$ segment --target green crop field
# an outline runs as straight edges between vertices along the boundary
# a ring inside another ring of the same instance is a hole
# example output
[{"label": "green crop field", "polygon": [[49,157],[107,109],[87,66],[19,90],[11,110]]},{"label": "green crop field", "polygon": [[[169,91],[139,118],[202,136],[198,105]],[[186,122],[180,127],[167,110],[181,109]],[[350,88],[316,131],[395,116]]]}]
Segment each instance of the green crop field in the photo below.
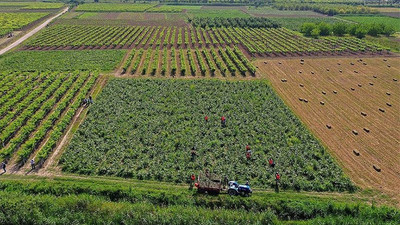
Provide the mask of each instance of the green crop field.
[{"label": "green crop field", "polygon": [[[275,170],[282,173],[282,186],[286,189],[315,190],[319,191],[332,190],[350,190],[354,188],[322,146],[314,139],[265,82],[182,81],[162,80],[139,80],[113,79],[107,85],[90,111],[87,119],[77,132],[61,160],[63,171],[84,174],[109,175],[166,181],[185,182],[190,174],[206,168],[227,176],[231,179],[250,180],[252,184],[261,187],[271,187],[274,183],[273,177]],[[245,147],[248,143],[253,149],[252,159],[248,160],[245,156]],[[190,158],[190,151],[193,147],[197,148],[198,156],[193,162]],[[276,159],[277,165],[274,169],[267,166],[269,157]],[[221,115],[227,117],[227,127],[221,127],[220,120]],[[203,119],[206,115],[211,119],[207,124]],[[238,171],[234,168],[244,168]]]},{"label": "green crop field", "polygon": [[92,4],[88,3],[90,4],[85,4],[79,5],[76,9],[76,11],[101,12],[143,12],[155,6],[155,4],[114,4],[108,3]]},{"label": "green crop field", "polygon": [[396,32],[400,32],[400,18],[396,18],[385,16],[340,16],[342,19],[351,21],[359,23],[364,25],[377,24],[384,24],[388,26],[390,26],[394,28]]},{"label": "green crop field", "polygon": [[107,50],[103,51],[97,50],[92,51],[22,51],[5,55],[0,58],[0,71],[44,71],[48,70],[57,71],[90,70],[112,71],[121,60],[126,50]]},{"label": "green crop field", "polygon": [[14,30],[19,29],[49,14],[50,13],[1,13],[0,16],[0,37]]}]

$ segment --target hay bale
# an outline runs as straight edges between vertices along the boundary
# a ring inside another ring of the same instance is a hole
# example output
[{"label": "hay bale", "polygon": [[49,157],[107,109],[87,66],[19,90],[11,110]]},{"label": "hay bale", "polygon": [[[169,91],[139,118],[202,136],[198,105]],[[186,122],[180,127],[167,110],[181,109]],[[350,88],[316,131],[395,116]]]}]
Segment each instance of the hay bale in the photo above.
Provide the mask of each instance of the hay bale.
[{"label": "hay bale", "polygon": [[363,112],[361,112],[362,117],[363,116],[367,116],[367,113]]},{"label": "hay bale", "polygon": [[311,70],[311,74],[314,74],[313,70],[312,72]]},{"label": "hay bale", "polygon": [[322,101],[320,101],[321,106],[322,105],[324,105],[326,104]]},{"label": "hay bale", "polygon": [[382,60],[386,62],[387,60],[388,59],[384,59]]},{"label": "hay bale", "polygon": [[386,66],[390,68],[392,66],[388,65]]},{"label": "hay bale", "polygon": [[329,130],[330,129],[333,127],[329,124],[326,124],[326,126]]},{"label": "hay bale", "polygon": [[339,63],[337,63],[337,65],[342,65]]},{"label": "hay bale", "polygon": [[299,71],[300,75],[302,72],[303,71]]},{"label": "hay bale", "polygon": [[373,86],[374,84],[371,82],[369,82],[369,85]]},{"label": "hay bale", "polygon": [[377,75],[373,75],[373,78],[377,78]]},{"label": "hay bale", "polygon": [[354,73],[357,73],[358,75],[358,71],[354,70]]},{"label": "hay bale", "polygon": [[326,68],[326,71],[330,71],[329,68]]},{"label": "hay bale", "polygon": [[354,130],[352,130],[352,132],[354,135],[358,135],[358,131]]},{"label": "hay bale", "polygon": [[339,93],[335,90],[333,90],[333,93],[335,94]]},{"label": "hay bale", "polygon": [[305,87],[303,86],[305,85],[300,83],[299,86],[301,87]]},{"label": "hay bale", "polygon": [[368,64],[364,62],[363,65],[367,65]]},{"label": "hay bale", "polygon": [[301,65],[304,65],[304,62],[300,62]]},{"label": "hay bale", "polygon": [[342,70],[339,70],[340,73],[342,73]]},{"label": "hay bale", "polygon": [[326,95],[326,92],[324,91],[321,92],[323,93],[321,94]]},{"label": "hay bale", "polygon": [[381,172],[381,168],[376,165],[373,165],[373,167],[377,172]]},{"label": "hay bale", "polygon": [[303,102],[308,103],[308,100],[306,99],[303,100],[305,101]]},{"label": "hay bale", "polygon": [[281,79],[282,82],[287,82],[287,80],[285,79]]},{"label": "hay bale", "polygon": [[387,102],[386,105],[390,107],[392,106],[392,104]]},{"label": "hay bale", "polygon": [[355,91],[355,88],[351,88],[352,91]]},{"label": "hay bale", "polygon": [[278,64],[282,64],[282,62],[278,62]]},{"label": "hay bale", "polygon": [[300,59],[301,62],[304,62],[304,59]]},{"label": "hay bale", "polygon": [[350,65],[354,65],[354,63],[350,63]]},{"label": "hay bale", "polygon": [[304,101],[304,99],[303,98],[299,98],[300,101]]},{"label": "hay bale", "polygon": [[267,64],[267,61],[264,61],[264,64]]},{"label": "hay bale", "polygon": [[393,77],[393,81],[397,82],[398,80],[394,78]]},{"label": "hay bale", "polygon": [[360,57],[359,61],[362,62],[363,61]]},{"label": "hay bale", "polygon": [[385,110],[381,108],[379,108],[379,111],[384,112],[385,112]]},{"label": "hay bale", "polygon": [[370,132],[370,129],[367,128],[363,128],[364,131],[368,133]]},{"label": "hay bale", "polygon": [[260,67],[256,66],[257,69]]},{"label": "hay bale", "polygon": [[386,94],[390,96],[392,94],[390,92],[386,92]]},{"label": "hay bale", "polygon": [[360,154],[358,150],[354,149],[353,152],[356,156],[360,156]]},{"label": "hay bale", "polygon": [[358,87],[362,87],[362,84],[358,84]]}]

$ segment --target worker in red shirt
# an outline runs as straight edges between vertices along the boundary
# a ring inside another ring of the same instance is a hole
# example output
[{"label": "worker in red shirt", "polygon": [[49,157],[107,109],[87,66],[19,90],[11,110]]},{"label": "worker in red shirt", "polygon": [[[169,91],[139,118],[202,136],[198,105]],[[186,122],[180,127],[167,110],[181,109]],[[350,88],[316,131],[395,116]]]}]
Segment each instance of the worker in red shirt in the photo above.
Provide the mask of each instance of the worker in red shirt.
[{"label": "worker in red shirt", "polygon": [[252,157],[251,156],[252,153],[249,145],[246,145],[246,157],[248,160]]},{"label": "worker in red shirt", "polygon": [[268,160],[269,164],[270,167],[274,168],[275,164],[272,158],[271,158]]},{"label": "worker in red shirt", "polygon": [[195,180],[196,178],[194,174],[191,174],[190,179],[190,183],[189,190],[192,190],[193,188],[193,184],[194,186]]},{"label": "worker in red shirt", "polygon": [[279,192],[279,184],[280,178],[281,178],[279,173],[277,171],[275,175],[276,181],[276,190],[275,188],[276,192]]},{"label": "worker in red shirt", "polygon": [[224,127],[226,126],[226,119],[223,115],[221,118],[221,126]]},{"label": "worker in red shirt", "polygon": [[209,116],[205,116],[204,118],[206,123],[207,123],[209,118],[207,117]]}]

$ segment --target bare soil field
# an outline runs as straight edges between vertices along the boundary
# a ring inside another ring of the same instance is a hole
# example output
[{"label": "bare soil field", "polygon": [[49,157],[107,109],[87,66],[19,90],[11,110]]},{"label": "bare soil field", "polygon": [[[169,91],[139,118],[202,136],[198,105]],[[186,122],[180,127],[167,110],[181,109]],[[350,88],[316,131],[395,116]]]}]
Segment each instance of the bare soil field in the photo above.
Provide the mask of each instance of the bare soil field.
[{"label": "bare soil field", "polygon": [[399,129],[400,125],[400,58],[396,57],[386,58],[366,58],[307,58],[302,62],[300,58],[294,59],[260,59],[255,62],[260,71],[259,76],[268,78],[274,88],[289,106],[330,151],[352,180],[363,189],[375,189],[392,197],[400,204],[400,133]]}]

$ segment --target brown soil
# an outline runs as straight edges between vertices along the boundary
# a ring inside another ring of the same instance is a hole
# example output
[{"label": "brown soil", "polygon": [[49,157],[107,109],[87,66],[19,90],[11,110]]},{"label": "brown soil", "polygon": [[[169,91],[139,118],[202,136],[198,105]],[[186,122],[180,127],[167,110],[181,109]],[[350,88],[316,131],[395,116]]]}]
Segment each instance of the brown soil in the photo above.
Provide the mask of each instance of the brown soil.
[{"label": "brown soil", "polygon": [[[300,59],[267,59],[257,60],[255,65],[259,67],[260,76],[268,78],[276,91],[309,128],[327,147],[353,181],[362,188],[372,188],[393,197],[400,205],[400,133],[398,129],[400,125],[399,115],[400,109],[400,88],[399,84],[400,76],[400,57],[390,57],[385,61],[381,58],[362,58],[362,62],[355,58],[342,58],[304,59],[304,65],[300,65]],[[374,165],[382,169],[378,173],[373,167]],[[353,150],[357,150],[361,154],[357,157]],[[308,99],[308,104],[298,99]],[[360,112],[365,112],[368,116],[363,116]],[[353,130],[357,131],[358,135],[353,134]],[[331,125],[331,129],[327,129],[327,125]],[[284,78],[288,82],[281,82]],[[380,108],[386,112],[380,112]],[[390,91],[390,95],[385,94]],[[363,128],[367,128],[368,132]]]}]

